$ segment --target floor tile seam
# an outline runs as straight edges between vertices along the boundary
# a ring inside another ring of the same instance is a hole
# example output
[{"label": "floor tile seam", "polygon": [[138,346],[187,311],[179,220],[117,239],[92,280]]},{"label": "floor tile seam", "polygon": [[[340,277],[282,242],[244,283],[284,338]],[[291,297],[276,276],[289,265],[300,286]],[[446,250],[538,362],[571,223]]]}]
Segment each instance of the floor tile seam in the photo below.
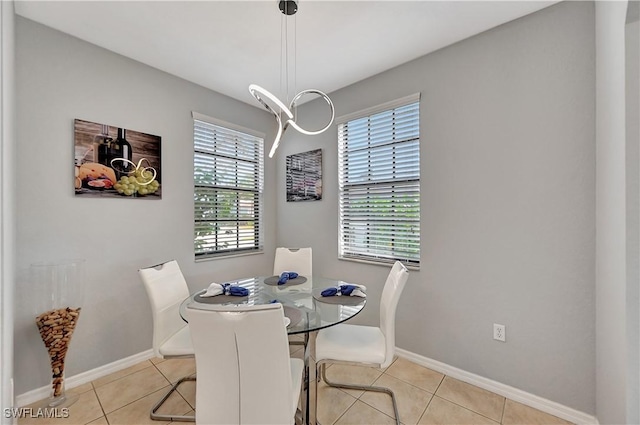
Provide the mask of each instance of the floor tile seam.
[{"label": "floor tile seam", "polygon": [[171,387],[171,384],[169,384],[145,394],[140,397],[125,404],[113,410],[108,412],[108,414],[105,410],[105,417],[109,414],[111,414],[138,401],[154,393]]},{"label": "floor tile seam", "polygon": [[[108,413],[112,413],[141,399],[155,392],[159,391],[172,385],[168,380],[162,373],[158,371],[162,377],[167,383],[159,388],[151,390],[140,397],[113,410]],[[102,402],[100,401],[100,397],[96,388],[95,392],[102,409],[106,416],[107,414],[106,410],[102,406]],[[128,377],[134,373],[127,375]],[[101,386],[97,388],[101,388],[105,386]],[[146,368],[140,369],[145,370]],[[111,381],[116,382],[117,380]]]},{"label": "floor tile seam", "polygon": [[[391,374],[386,372],[386,369],[384,373],[383,371],[383,374],[387,374],[389,376],[399,380],[412,386],[421,390],[429,393],[435,395],[440,387],[444,379],[447,375],[443,375],[438,384],[433,392],[426,389],[418,386],[410,382]],[[378,377],[376,380],[379,379]]]},{"label": "floor tile seam", "polygon": [[[370,386],[374,384],[380,377],[384,373],[380,373],[380,374],[373,378],[374,379],[370,382],[365,381],[363,382],[356,382],[355,385],[368,386]],[[344,381],[340,381],[332,380],[332,378],[329,378],[331,381],[340,384],[346,383]],[[353,384],[353,381],[349,382],[347,383],[349,384]],[[359,366],[362,367],[367,367],[365,366]],[[337,364],[339,363],[335,363],[333,364]],[[327,367],[328,371],[329,367]]]},{"label": "floor tile seam", "polygon": [[[332,388],[336,389],[341,392],[347,396],[351,397],[351,399],[353,399],[351,403],[343,413],[337,417],[335,421],[327,425],[333,425],[345,414],[355,405],[359,398],[354,396],[347,392],[342,390],[341,388],[327,386],[327,388]],[[318,406],[316,406],[316,419],[318,416]],[[316,421],[320,424],[324,425],[320,420]],[[318,399],[318,400],[320,404],[320,395]]]},{"label": "floor tile seam", "polygon": [[[335,425],[342,417],[348,413],[350,409],[354,407],[358,400],[358,398],[351,397],[355,399],[354,400],[344,412],[335,419],[335,421],[333,421],[331,425]],[[320,423],[322,422],[320,421],[316,421]]]},{"label": "floor tile seam", "polygon": [[[349,396],[354,399],[354,402],[358,400],[363,394],[357,397],[353,395],[345,389],[342,388],[329,386],[327,385],[328,388],[331,388],[336,389],[344,394]],[[359,391],[357,390],[351,390],[354,391]],[[361,389],[360,391],[362,391]]]},{"label": "floor tile seam", "polygon": [[432,394],[432,396],[425,407],[424,411],[422,413],[418,419],[417,424],[419,424],[423,417],[426,413],[426,412],[434,398],[435,398],[435,394]]},{"label": "floor tile seam", "polygon": [[506,411],[506,403],[507,399],[508,398],[504,397],[503,407],[502,408],[502,412],[500,420],[500,424],[503,424],[505,411]]},{"label": "floor tile seam", "polygon": [[[445,375],[445,378],[448,377],[453,380],[461,383],[465,385],[469,386],[473,388],[482,394],[482,393],[489,394],[499,397],[505,400],[509,398],[507,397],[499,394],[493,391],[480,387],[477,385],[464,381],[460,379]],[[444,382],[444,377],[443,380]]]},{"label": "floor tile seam", "polygon": [[86,422],[83,423],[83,425],[86,425],[98,419],[104,415],[100,415],[96,417],[91,419]]},{"label": "floor tile seam", "polygon": [[169,385],[173,385],[173,384],[168,377],[164,375],[160,369],[156,365],[152,363],[155,368],[158,372],[169,384]]},{"label": "floor tile seam", "polygon": [[98,416],[100,417],[96,418],[84,423],[83,425],[88,425],[92,423],[90,422],[93,422],[101,418],[102,417],[104,417],[107,422],[108,423],[109,423],[107,419],[106,420],[106,415],[102,416]]},{"label": "floor tile seam", "polygon": [[440,388],[442,384],[447,376],[448,375],[443,374],[443,375],[434,392],[434,397],[437,393],[437,392]]},{"label": "floor tile seam", "polygon": [[[127,374],[98,386],[95,385],[95,381],[97,381],[104,378],[99,378],[92,381],[91,382],[92,386],[96,391],[98,387],[99,388],[103,387],[112,383],[120,380],[142,371],[152,366],[156,367],[155,366],[150,360],[144,360],[146,361],[140,363],[148,362],[151,364],[147,366]],[[119,372],[117,372],[112,373],[115,374]]]},{"label": "floor tile seam", "polygon": [[[364,403],[370,407],[382,413],[388,417],[392,419],[395,419],[385,412],[382,411],[366,401],[366,400],[359,398],[355,401],[360,401]],[[418,419],[420,419],[426,410],[427,407],[429,403],[428,402],[426,406],[425,406],[424,410],[421,414]],[[402,425],[405,425],[405,422],[400,421]],[[363,395],[367,393],[366,390]],[[397,413],[400,415],[400,412]],[[353,405],[349,407],[353,407]]]},{"label": "floor tile seam", "polygon": [[[445,374],[440,384],[434,394],[442,398],[468,410],[478,414],[495,422],[502,423],[502,414],[500,420],[500,422],[484,414],[476,411],[459,403],[444,396],[438,394],[438,390],[439,390],[446,377],[448,377],[452,379],[457,380],[456,378],[451,377]],[[463,381],[459,381],[466,384],[479,389],[485,392],[496,396],[502,398],[503,407],[502,408],[504,414],[504,407],[506,403],[506,397],[495,393],[465,382]]]},{"label": "floor tile seam", "polygon": [[[435,391],[430,391],[424,388],[414,384],[410,382],[395,376],[394,375],[384,372],[379,376],[374,383],[378,381],[383,375],[387,375],[389,377],[393,378],[409,385],[419,390],[426,392],[430,394],[435,395]],[[438,384],[438,388],[439,386],[441,384]],[[436,390],[437,392],[437,387]]]},{"label": "floor tile seam", "polygon": [[98,402],[103,415],[104,416],[107,423],[109,423],[106,412],[102,403],[92,382],[92,386],[95,397]]},{"label": "floor tile seam", "polygon": [[[360,401],[375,410],[376,410],[384,415],[390,419],[394,419],[393,418],[381,410],[374,406],[373,406],[360,398],[361,397],[367,393],[367,391],[363,390],[364,392],[357,398],[356,399],[350,407],[349,405],[349,409],[346,410],[343,415],[345,414],[356,405],[357,402]],[[336,422],[338,422],[338,419],[336,419]]]},{"label": "floor tile seam", "polygon": [[416,424],[419,424],[420,422],[420,421],[426,412],[426,411],[431,403],[431,402],[435,396],[435,394],[431,394],[431,396],[429,400],[425,406],[424,409],[418,418]]},{"label": "floor tile seam", "polygon": [[[189,405],[190,409],[195,411],[195,406],[192,406],[186,398],[179,390],[180,389],[176,389],[176,391],[180,397],[184,400],[188,407]],[[183,415],[185,415],[190,412],[188,411]]]},{"label": "floor tile seam", "polygon": [[[388,414],[379,409],[363,400],[359,398],[355,401],[360,401],[370,407],[384,415],[391,419],[392,419],[396,420]],[[354,401],[354,403],[347,411],[352,408],[353,408],[356,403]]]},{"label": "floor tile seam", "polygon": [[456,405],[464,409],[473,413],[484,417],[492,421],[492,422],[501,424],[501,421],[498,421],[486,415],[469,408],[469,407],[464,406],[454,401],[440,395],[434,394],[434,397],[439,397],[439,398]]}]

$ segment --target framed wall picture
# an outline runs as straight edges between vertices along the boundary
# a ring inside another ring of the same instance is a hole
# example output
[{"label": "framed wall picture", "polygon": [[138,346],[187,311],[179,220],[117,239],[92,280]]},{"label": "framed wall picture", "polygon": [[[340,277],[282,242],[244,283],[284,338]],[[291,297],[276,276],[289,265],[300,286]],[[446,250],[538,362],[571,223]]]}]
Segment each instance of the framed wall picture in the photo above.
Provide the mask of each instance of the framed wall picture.
[{"label": "framed wall picture", "polygon": [[75,154],[74,169],[75,174],[74,185],[75,195],[79,197],[87,197],[145,199],[161,199],[162,194],[161,153],[161,137],[133,130],[82,120],[74,119],[74,150]]},{"label": "framed wall picture", "polygon": [[318,149],[310,151],[286,156],[286,197],[288,202],[318,200],[322,200],[322,149]]}]

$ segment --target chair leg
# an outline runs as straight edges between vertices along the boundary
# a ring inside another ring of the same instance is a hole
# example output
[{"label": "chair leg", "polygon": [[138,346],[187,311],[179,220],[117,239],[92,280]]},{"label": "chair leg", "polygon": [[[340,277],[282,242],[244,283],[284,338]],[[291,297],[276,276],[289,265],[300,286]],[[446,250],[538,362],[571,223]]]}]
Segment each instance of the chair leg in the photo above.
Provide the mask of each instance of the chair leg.
[{"label": "chair leg", "polygon": [[[326,363],[321,362],[317,366],[316,373],[318,377],[316,381],[320,382],[320,378],[325,381],[327,385],[332,387],[359,390],[381,392],[385,393],[391,396],[395,416],[396,424],[401,425],[395,395],[391,389],[385,387],[357,385],[353,384],[338,383],[328,380],[326,376]],[[317,404],[317,396],[318,392],[316,389],[316,406]]]},{"label": "chair leg", "polygon": [[196,375],[191,375],[182,378],[172,385],[171,389],[166,393],[164,397],[153,406],[150,413],[150,418],[153,420],[172,421],[191,422],[195,422],[195,416],[180,415],[160,414],[156,413],[159,408],[164,404],[173,392],[177,390],[180,384],[187,381],[196,381]]}]

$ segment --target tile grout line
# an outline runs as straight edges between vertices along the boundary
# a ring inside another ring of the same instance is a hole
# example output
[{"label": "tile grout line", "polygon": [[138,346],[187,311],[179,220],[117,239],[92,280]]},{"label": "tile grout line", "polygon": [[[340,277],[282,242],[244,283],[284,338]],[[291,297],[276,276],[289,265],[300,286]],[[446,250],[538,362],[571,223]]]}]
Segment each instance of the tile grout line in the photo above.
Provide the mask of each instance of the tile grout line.
[{"label": "tile grout line", "polygon": [[106,421],[108,425],[109,423],[109,419],[108,421],[107,415],[105,411],[101,401],[98,395],[95,387],[93,381],[90,382],[92,390],[99,404],[100,408]]},{"label": "tile grout line", "polygon": [[[347,411],[354,407],[354,406],[358,400],[359,401],[372,408],[375,410],[391,419],[394,419],[386,413],[377,408],[378,407],[373,406],[365,401],[360,399],[361,398],[357,398],[353,405],[351,405]],[[362,398],[362,395],[366,394],[366,391],[364,391],[364,392],[361,396]]]},{"label": "tile grout line", "polygon": [[[428,407],[436,392],[431,393],[431,392],[424,389],[391,374],[387,372],[397,360],[397,356],[392,363],[388,367],[383,370],[378,369],[382,373],[369,385],[373,385],[379,381],[382,376],[385,375],[389,378],[394,379],[400,382],[421,391],[432,395],[429,400],[425,406],[423,411],[419,419],[420,419]],[[360,396],[354,397],[356,401],[360,401],[366,405],[370,407],[391,419],[395,419],[389,415],[376,407],[368,403],[361,398],[368,392],[364,389],[363,392]],[[356,403],[354,402],[334,423],[334,424],[352,408],[353,408]],[[443,375],[437,387],[439,387],[446,375]],[[352,395],[344,391],[343,391],[346,395]]]},{"label": "tile grout line", "polygon": [[[167,388],[167,385],[166,385],[156,390],[150,392],[117,408],[108,413],[113,413],[130,405],[148,396],[153,393],[161,390]],[[130,373],[129,374],[108,383],[103,385],[103,386],[124,378],[147,368],[144,368]],[[107,413],[106,413],[98,396],[97,391],[95,391],[97,397],[102,410],[105,413],[104,416],[108,423]],[[168,380],[156,367],[156,369],[167,382]],[[149,360],[145,360],[145,362],[148,361],[155,367],[155,364]],[[169,382],[168,386],[171,386],[171,383]],[[92,384],[93,387],[93,381]]]},{"label": "tile grout line", "polygon": [[[431,395],[422,412],[418,418],[418,423],[426,411],[431,401],[435,395],[435,392],[431,392],[424,389],[402,379],[390,374],[387,374],[386,371],[391,365],[374,381],[374,385],[383,375],[385,375],[389,378],[394,379],[413,388]],[[363,402],[374,408],[375,408],[375,407],[363,400]],[[380,410],[378,409],[376,407],[376,410]],[[360,399],[359,397],[358,400]]]},{"label": "tile grout line", "polygon": [[[149,360],[144,360],[143,362],[137,363],[140,364],[146,362],[152,363],[151,364],[151,366],[148,366],[131,372],[126,375],[124,375],[111,381],[107,382],[103,384],[98,387],[96,387],[94,383],[96,381],[91,381],[91,384],[99,400],[99,398],[97,393],[97,389],[111,384],[125,378],[134,374],[140,372],[149,367],[154,366],[156,366]],[[115,372],[113,373],[117,373],[119,372]]]},{"label": "tile grout line", "polygon": [[436,395],[439,389],[447,376],[448,375],[443,374],[443,376],[435,390],[433,394]]},{"label": "tile grout line", "polygon": [[502,414],[500,420],[500,424],[503,424],[505,411],[506,409],[506,403],[507,399],[508,398],[504,397],[504,401],[502,410]]},{"label": "tile grout line", "polygon": [[[425,392],[435,395],[435,392],[440,385],[440,383],[439,382],[438,386],[434,392],[432,392],[426,389],[413,384],[413,383],[406,381],[403,379],[395,376],[391,374],[386,373],[386,371],[382,373],[385,374],[389,377],[397,380],[412,387]],[[376,382],[379,378],[379,376],[376,380]]]},{"label": "tile grout line", "polygon": [[[487,416],[468,407],[462,405],[458,403],[443,396],[438,395],[438,397],[466,410],[486,418],[496,423],[501,424],[502,422],[502,415],[499,422]],[[502,414],[504,414],[504,406],[506,403],[506,397],[499,395],[489,391],[490,393],[498,396],[502,398],[504,402],[502,411],[503,410]],[[444,376],[438,388],[439,389],[441,385],[444,380],[448,375],[444,375]],[[434,397],[438,394],[434,393]],[[455,379],[454,377],[450,379]]]},{"label": "tile grout line", "polygon": [[418,419],[417,423],[421,423],[420,422],[426,413],[426,412],[432,401],[435,396],[435,393],[433,393],[431,397],[427,403],[423,411]]},{"label": "tile grout line", "polygon": [[[351,408],[353,408],[358,400],[357,397],[354,402],[340,415],[337,417],[335,421],[333,421],[331,425],[335,425],[343,416],[347,414]],[[319,422],[318,419],[318,410],[316,413],[316,421]]]},{"label": "tile grout line", "polygon": [[[191,409],[187,412],[185,412],[185,416],[190,410],[195,410],[195,406],[192,406],[182,393],[177,388],[175,392],[176,392],[190,408]],[[169,382],[169,386],[173,386],[173,384],[168,377],[163,374],[161,370],[157,367],[155,363],[151,362],[158,372]],[[192,373],[186,376],[195,376],[197,372]],[[179,377],[178,380],[180,379]]]},{"label": "tile grout line", "polygon": [[454,401],[453,401],[441,396],[437,396],[440,398],[455,405],[468,411],[488,419],[497,424],[501,424],[501,421],[499,422],[494,419],[489,417],[470,408],[462,405]]},{"label": "tile grout line", "polygon": [[[351,409],[352,408],[353,408],[357,401],[361,401],[361,402],[377,411],[390,418],[390,419],[394,419],[391,416],[372,405],[361,399],[366,393],[367,395],[367,390],[362,390],[362,395],[361,393],[359,397],[355,398],[356,400],[345,412],[345,413]],[[368,384],[370,386],[374,386],[374,384],[385,374],[386,368],[384,372],[383,370],[380,375],[376,378],[374,380],[372,383]],[[405,382],[401,380],[392,376],[393,375],[387,375],[390,377],[397,379],[402,382]]]}]

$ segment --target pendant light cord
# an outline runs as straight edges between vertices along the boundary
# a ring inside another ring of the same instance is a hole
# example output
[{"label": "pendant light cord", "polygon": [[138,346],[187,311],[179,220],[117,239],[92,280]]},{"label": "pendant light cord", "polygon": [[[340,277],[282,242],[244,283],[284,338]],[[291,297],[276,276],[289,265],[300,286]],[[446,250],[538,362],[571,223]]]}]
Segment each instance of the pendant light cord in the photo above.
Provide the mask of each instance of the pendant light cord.
[{"label": "pendant light cord", "polygon": [[[294,31],[293,44],[293,93],[297,93],[297,14],[293,16]],[[294,121],[297,117],[297,106],[295,104],[293,112],[294,116]],[[286,100],[289,102],[289,99]]]}]

